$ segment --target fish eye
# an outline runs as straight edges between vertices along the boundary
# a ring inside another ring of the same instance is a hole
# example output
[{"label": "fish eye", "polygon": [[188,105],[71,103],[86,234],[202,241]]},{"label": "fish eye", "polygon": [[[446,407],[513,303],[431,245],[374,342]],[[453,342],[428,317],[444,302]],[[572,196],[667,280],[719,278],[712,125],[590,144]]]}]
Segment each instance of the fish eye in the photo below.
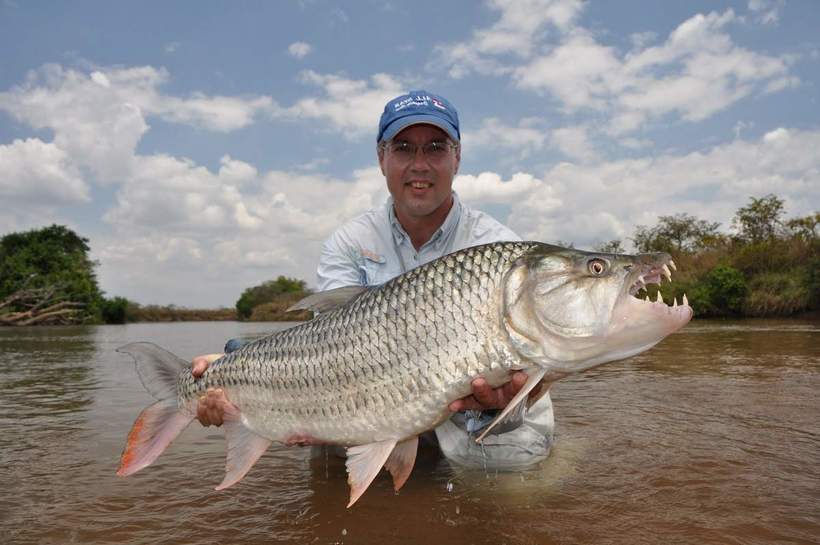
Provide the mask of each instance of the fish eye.
[{"label": "fish eye", "polygon": [[599,276],[605,273],[608,269],[608,264],[605,260],[598,258],[592,258],[588,263],[588,270],[591,274],[595,276]]}]

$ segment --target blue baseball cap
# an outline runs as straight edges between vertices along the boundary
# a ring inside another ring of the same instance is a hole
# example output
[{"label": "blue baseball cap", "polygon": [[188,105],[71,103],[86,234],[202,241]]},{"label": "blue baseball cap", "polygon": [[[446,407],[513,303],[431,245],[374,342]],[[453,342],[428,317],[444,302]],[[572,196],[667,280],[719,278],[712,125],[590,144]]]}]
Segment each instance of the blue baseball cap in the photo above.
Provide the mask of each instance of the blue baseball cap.
[{"label": "blue baseball cap", "polygon": [[390,140],[403,129],[416,124],[428,124],[433,125],[443,130],[456,142],[460,142],[460,131],[457,111],[449,101],[442,97],[423,90],[415,90],[393,99],[386,104],[380,120],[377,141],[379,143]]}]

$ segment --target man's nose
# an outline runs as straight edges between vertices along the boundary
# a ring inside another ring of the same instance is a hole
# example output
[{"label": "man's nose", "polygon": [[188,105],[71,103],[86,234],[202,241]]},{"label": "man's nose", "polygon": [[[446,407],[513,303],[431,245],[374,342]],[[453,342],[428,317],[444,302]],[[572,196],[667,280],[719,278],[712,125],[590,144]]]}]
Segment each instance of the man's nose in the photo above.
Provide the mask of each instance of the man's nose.
[{"label": "man's nose", "polygon": [[426,170],[430,168],[430,166],[426,156],[425,155],[423,146],[417,146],[413,158],[411,165],[413,170]]}]

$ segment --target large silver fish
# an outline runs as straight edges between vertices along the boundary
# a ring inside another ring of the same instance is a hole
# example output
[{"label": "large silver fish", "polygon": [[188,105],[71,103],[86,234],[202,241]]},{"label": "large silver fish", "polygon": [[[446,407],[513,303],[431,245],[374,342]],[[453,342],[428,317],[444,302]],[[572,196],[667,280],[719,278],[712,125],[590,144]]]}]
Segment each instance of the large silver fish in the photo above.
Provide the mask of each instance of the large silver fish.
[{"label": "large silver fish", "polygon": [[526,400],[531,389],[542,380],[550,383],[567,375],[643,352],[688,322],[693,314],[684,297],[682,305],[640,300],[634,296],[643,286],[671,278],[672,261],[667,254],[619,255],[586,252],[533,242],[502,242],[473,247],[447,255],[374,288],[343,288],[310,296],[295,306],[321,311],[315,319],[258,340],[212,363],[200,379],[193,379],[188,363],[150,343],[133,343],[119,349],[135,357],[138,373],[147,390],[160,401],[142,411],[128,437],[118,474],[127,476],[151,464],[194,417],[197,400],[210,387],[221,387],[239,412],[229,411],[224,418],[228,447],[225,479],[216,489],[223,489],[239,481],[273,441],[289,444],[332,443],[347,446],[351,506],[384,466],[392,474],[396,491],[404,484],[414,464],[419,434],[435,427],[449,416],[448,404],[471,393],[471,380],[482,375],[493,387],[507,382],[511,370],[525,370],[530,380],[495,422],[499,421]]}]

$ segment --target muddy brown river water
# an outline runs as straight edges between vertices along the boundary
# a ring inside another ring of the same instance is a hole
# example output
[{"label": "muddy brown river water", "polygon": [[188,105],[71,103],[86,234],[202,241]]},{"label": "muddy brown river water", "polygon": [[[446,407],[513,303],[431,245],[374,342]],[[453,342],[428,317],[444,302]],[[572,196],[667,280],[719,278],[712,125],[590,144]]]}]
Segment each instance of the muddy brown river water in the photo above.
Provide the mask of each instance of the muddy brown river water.
[{"label": "muddy brown river water", "polygon": [[695,321],[645,354],[554,384],[552,391],[556,414],[556,443],[548,460],[528,471],[504,472],[459,469],[432,455],[420,460],[405,487],[396,495],[387,476],[381,475],[354,507],[346,510],[347,490],[343,460],[304,448],[272,447],[239,485],[218,493],[212,489],[222,478],[225,457],[222,431],[193,424],[154,465],[127,479],[115,477],[119,454],[134,417],[152,400],[142,387],[129,358],[113,351],[131,341],[151,340],[184,357],[219,350],[226,338],[251,337],[279,328],[282,324],[188,323],[62,328],[0,328],[0,543],[171,544],[342,543],[500,544],[603,543],[729,544],[820,543],[820,321]]}]

